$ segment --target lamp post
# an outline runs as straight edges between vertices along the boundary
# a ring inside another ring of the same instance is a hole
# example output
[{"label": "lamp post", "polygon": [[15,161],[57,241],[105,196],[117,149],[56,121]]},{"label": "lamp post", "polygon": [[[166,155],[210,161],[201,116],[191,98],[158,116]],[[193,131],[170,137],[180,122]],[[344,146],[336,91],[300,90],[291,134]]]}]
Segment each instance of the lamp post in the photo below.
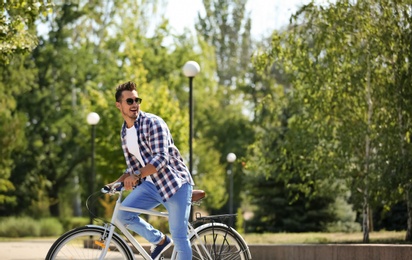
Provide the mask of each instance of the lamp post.
[{"label": "lamp post", "polygon": [[200,67],[198,63],[194,61],[190,61],[186,62],[183,68],[183,72],[185,76],[189,78],[189,170],[190,174],[192,174],[193,166],[193,137],[194,133],[193,126],[194,116],[193,95],[193,79],[200,71]]},{"label": "lamp post", "polygon": [[[189,78],[189,172],[192,176],[193,166],[193,137],[194,133],[193,126],[194,117],[193,92],[193,80],[196,75],[200,72],[200,67],[198,63],[194,61],[187,61],[183,67],[183,72],[185,76]],[[189,221],[191,222],[193,218],[192,215],[192,208],[191,206],[191,211],[189,217]]]},{"label": "lamp post", "polygon": [[[89,193],[91,194],[94,192],[95,174],[95,167],[94,163],[95,157],[95,128],[98,123],[100,119],[100,117],[97,113],[93,112],[92,112],[87,115],[87,123],[92,126],[91,127],[91,171],[89,179],[89,189],[90,189]],[[92,214],[94,205],[91,205],[90,220],[90,224],[93,224],[93,218]]]},{"label": "lamp post", "polygon": [[233,153],[229,153],[227,156],[227,161],[229,164],[228,174],[230,178],[230,182],[229,199],[229,214],[233,214],[233,178],[232,167],[233,163],[236,159],[236,155]]}]

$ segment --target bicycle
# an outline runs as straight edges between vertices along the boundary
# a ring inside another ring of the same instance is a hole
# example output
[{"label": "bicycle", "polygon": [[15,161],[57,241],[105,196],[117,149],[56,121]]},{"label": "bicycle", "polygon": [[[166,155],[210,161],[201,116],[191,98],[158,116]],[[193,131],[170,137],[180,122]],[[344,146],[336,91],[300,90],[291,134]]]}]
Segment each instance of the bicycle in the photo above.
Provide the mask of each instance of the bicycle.
[{"label": "bicycle", "polygon": [[[130,232],[121,224],[117,218],[119,210],[123,210],[153,216],[168,217],[168,213],[155,210],[147,210],[123,206],[121,203],[124,190],[119,182],[111,190],[103,188],[101,192],[112,194],[110,195],[118,194],[112,216],[111,221],[100,225],[88,225],[74,229],[65,233],[55,241],[49,250],[45,260],[76,259],[136,259],[135,253],[132,248],[120,234],[124,235],[137,252],[143,259],[148,260],[152,259],[149,254]],[[247,243],[237,231],[231,227],[223,223],[222,220],[233,218],[236,214],[215,215],[202,217],[199,213],[196,214],[195,220],[188,224],[188,234],[190,239],[193,255],[193,259],[218,260],[231,259],[248,260],[252,259]],[[193,190],[192,204],[195,204],[205,197],[205,192],[201,190]],[[170,260],[177,259],[178,253],[173,249]],[[116,227],[121,233],[115,231]],[[159,259],[165,259],[164,255]],[[196,224],[200,224],[195,228]]]}]

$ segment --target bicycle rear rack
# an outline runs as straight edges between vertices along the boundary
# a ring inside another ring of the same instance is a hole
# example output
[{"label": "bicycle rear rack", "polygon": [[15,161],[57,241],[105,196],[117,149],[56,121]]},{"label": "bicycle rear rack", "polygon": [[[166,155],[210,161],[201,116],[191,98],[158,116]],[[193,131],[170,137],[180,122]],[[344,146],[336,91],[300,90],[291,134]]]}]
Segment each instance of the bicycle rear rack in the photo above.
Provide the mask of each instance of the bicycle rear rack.
[{"label": "bicycle rear rack", "polygon": [[218,215],[202,216],[200,212],[196,212],[195,216],[195,220],[193,221],[193,225],[195,225],[199,223],[222,223],[232,227],[234,226],[234,221],[237,214],[224,214]]}]

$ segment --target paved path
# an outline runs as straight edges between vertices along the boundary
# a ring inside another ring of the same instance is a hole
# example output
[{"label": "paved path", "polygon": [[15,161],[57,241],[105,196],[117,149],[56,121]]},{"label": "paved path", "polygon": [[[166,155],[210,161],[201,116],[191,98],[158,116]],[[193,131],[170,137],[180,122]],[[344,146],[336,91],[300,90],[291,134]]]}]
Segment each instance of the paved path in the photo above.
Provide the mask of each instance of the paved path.
[{"label": "paved path", "polygon": [[50,247],[53,244],[54,240],[42,240],[36,239],[34,240],[30,240],[7,242],[0,242],[0,259],[5,260],[37,260],[42,259],[44,260]]},{"label": "paved path", "polygon": [[[50,239],[32,239],[34,240],[29,240],[8,242],[4,241],[0,242],[0,259],[3,260],[44,260],[50,247],[53,244],[54,240]],[[136,259],[144,259],[140,256],[136,256]]]}]

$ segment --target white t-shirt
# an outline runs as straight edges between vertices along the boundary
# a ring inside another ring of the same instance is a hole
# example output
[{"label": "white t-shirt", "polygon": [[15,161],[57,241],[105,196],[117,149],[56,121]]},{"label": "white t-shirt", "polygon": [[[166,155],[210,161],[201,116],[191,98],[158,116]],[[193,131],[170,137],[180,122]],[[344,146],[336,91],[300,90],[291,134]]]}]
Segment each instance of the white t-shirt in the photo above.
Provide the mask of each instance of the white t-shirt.
[{"label": "white t-shirt", "polygon": [[[141,156],[140,151],[138,144],[138,139],[137,132],[134,125],[130,128],[126,128],[126,145],[130,153],[134,155],[138,160],[142,166],[142,167],[146,165],[145,164]],[[147,177],[143,179],[150,182],[152,182],[151,178],[149,177]]]}]

